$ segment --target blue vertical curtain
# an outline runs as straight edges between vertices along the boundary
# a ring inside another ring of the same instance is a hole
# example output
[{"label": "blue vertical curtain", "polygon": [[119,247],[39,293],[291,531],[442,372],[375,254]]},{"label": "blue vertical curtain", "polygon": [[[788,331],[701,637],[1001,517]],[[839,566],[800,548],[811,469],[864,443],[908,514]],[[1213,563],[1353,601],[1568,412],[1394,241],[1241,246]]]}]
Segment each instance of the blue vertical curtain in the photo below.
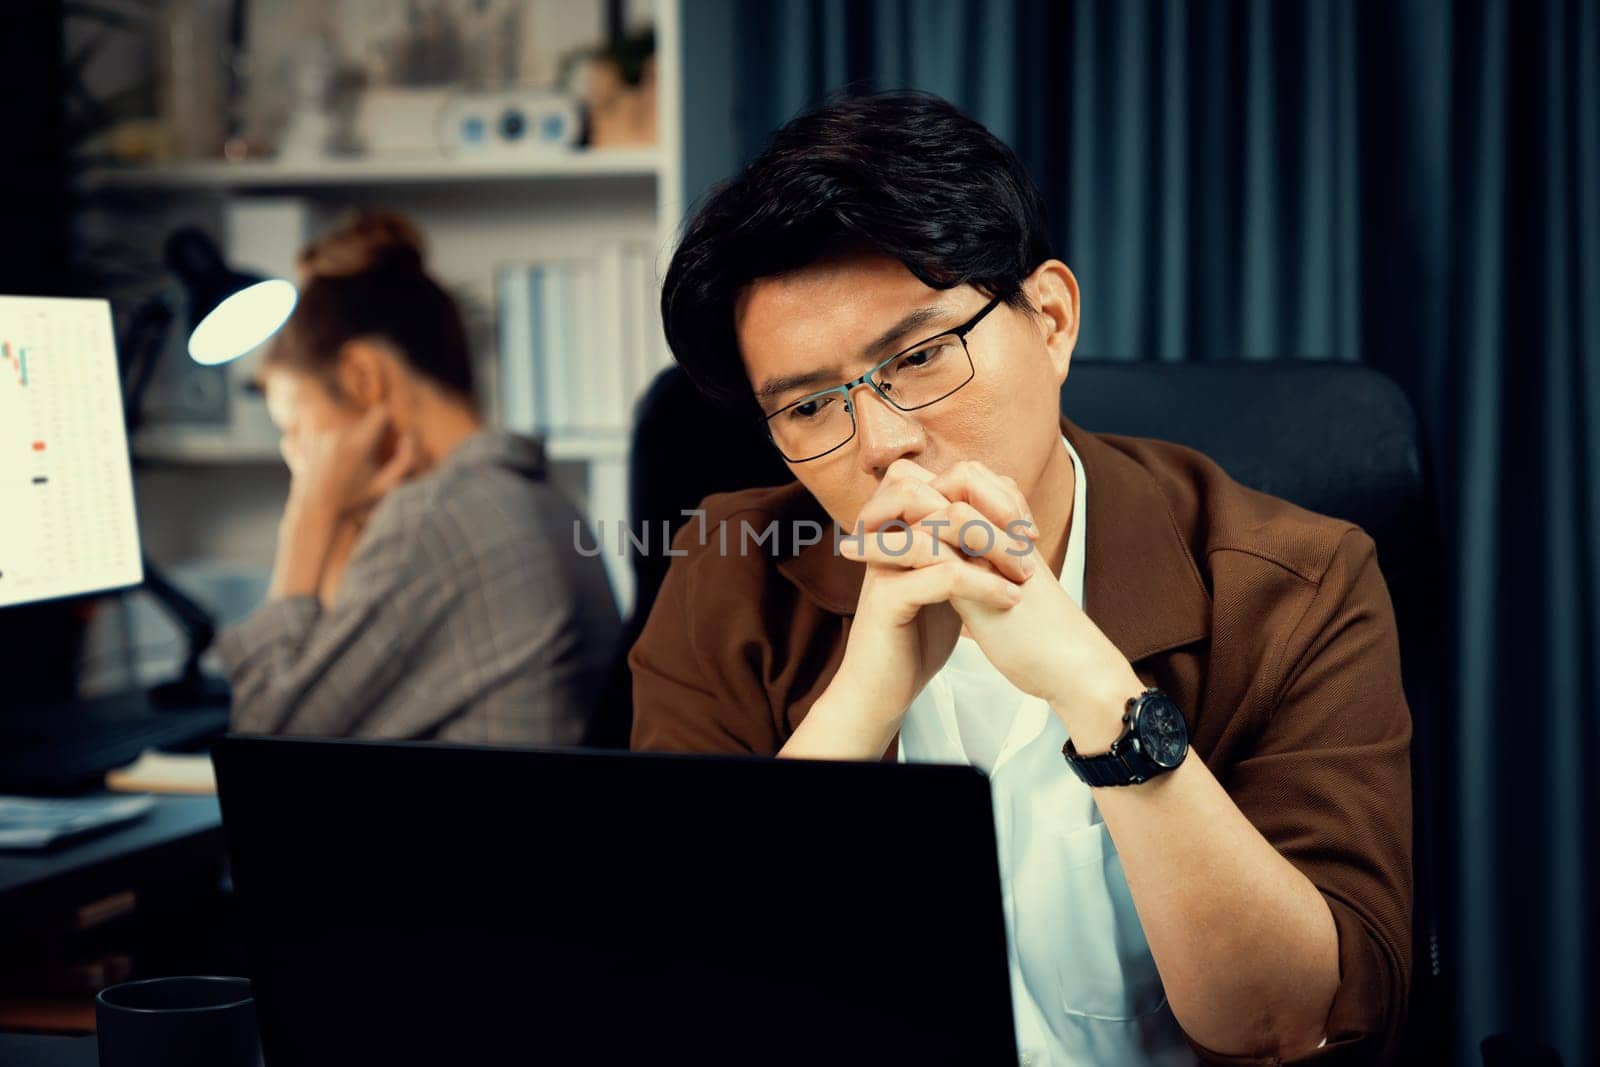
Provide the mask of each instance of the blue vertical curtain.
[{"label": "blue vertical curtain", "polygon": [[1449,683],[1436,742],[1447,788],[1440,833],[1451,1033],[1439,1036],[1461,1062],[1475,1062],[1481,1037],[1504,1030],[1537,1036],[1575,1066],[1593,1055],[1584,1027],[1600,999],[1596,788],[1588,764],[1600,747],[1600,379],[1600,4],[1585,2],[1176,2],[1153,0],[692,0],[684,5],[686,189],[693,195],[734,170],[790,114],[838,89],[917,87],[948,97],[1017,149],[1047,197],[1058,253],[1077,273],[1085,303],[1079,358],[1131,360],[1292,359],[1362,361],[1395,377],[1413,400],[1430,440],[1449,572],[1440,610]]}]

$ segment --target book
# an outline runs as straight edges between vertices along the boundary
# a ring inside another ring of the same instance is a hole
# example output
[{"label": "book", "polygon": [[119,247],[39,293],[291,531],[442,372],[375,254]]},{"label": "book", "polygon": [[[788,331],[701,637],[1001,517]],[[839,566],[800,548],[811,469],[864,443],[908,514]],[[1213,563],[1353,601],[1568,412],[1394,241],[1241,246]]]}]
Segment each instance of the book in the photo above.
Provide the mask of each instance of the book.
[{"label": "book", "polygon": [[589,254],[501,267],[496,285],[501,424],[514,432],[550,436],[626,435],[632,422],[635,404],[664,364],[654,260],[649,247],[634,241],[598,243]]},{"label": "book", "polygon": [[658,277],[653,253],[648,247],[638,246],[634,248],[633,261],[635,284],[633,295],[635,302],[629,314],[640,334],[637,352],[638,393],[642,395],[656,377],[671,361],[665,344],[659,306],[661,285]]},{"label": "book", "polygon": [[613,369],[616,364],[615,353],[606,349],[605,340],[609,326],[615,315],[602,289],[599,261],[582,261],[570,265],[572,314],[567,319],[567,348],[571,364],[574,369],[576,425],[580,431],[589,432],[611,425],[609,413],[614,405],[614,391],[621,386],[613,382]]},{"label": "book", "polygon": [[528,327],[532,362],[531,369],[531,388],[534,393],[533,412],[536,431],[541,434],[548,433],[551,423],[552,409],[547,368],[549,355],[544,332],[545,306],[545,270],[541,267],[535,266],[525,270],[523,284],[529,303],[529,316]]},{"label": "book", "polygon": [[576,390],[571,381],[575,376],[571,353],[567,345],[568,317],[570,313],[568,272],[562,264],[547,264],[542,271],[542,287],[539,302],[542,318],[535,326],[543,338],[544,371],[550,401],[546,429],[552,436],[569,433],[576,421],[572,401]]},{"label": "book", "polygon": [[498,397],[502,425],[510,432],[532,434],[539,432],[538,401],[539,397],[533,334],[534,311],[529,282],[530,269],[519,266],[501,268],[497,275],[497,314],[499,361],[499,380]]},{"label": "book", "polygon": [[138,819],[155,807],[155,797],[148,795],[66,798],[41,798],[0,796],[0,849],[41,849],[78,836]]},{"label": "book", "polygon": [[585,356],[594,369],[592,376],[597,399],[595,424],[598,429],[615,432],[626,427],[629,419],[628,404],[629,398],[626,304],[619,299],[624,281],[624,258],[620,245],[605,245],[598,252],[594,285],[594,337]]},{"label": "book", "polygon": [[640,289],[641,281],[638,269],[638,250],[630,246],[620,250],[620,271],[622,278],[618,293],[624,327],[623,357],[625,361],[625,379],[627,419],[631,426],[633,408],[649,381],[642,370],[645,357],[643,348],[648,324],[640,321],[637,310],[641,299]]}]

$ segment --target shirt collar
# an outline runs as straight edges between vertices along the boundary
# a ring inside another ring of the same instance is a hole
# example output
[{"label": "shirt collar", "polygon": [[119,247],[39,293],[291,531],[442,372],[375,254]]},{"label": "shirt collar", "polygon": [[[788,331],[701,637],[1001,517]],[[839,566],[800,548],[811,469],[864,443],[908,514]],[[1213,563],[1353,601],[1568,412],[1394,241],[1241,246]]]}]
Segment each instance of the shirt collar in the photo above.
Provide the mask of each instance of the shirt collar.
[{"label": "shirt collar", "polygon": [[1084,604],[1086,567],[1085,535],[1087,504],[1087,477],[1084,472],[1081,460],[1070,441],[1063,435],[1062,440],[1071,460],[1075,475],[1074,498],[1068,538],[1060,580],[1069,595],[1081,608]]},{"label": "shirt collar", "polygon": [[543,447],[539,441],[493,428],[484,428],[462,441],[446,455],[439,465],[440,470],[492,465],[508,467],[530,477],[538,477],[544,474],[546,463]]},{"label": "shirt collar", "polygon": [[[1083,537],[1069,533],[1069,553],[1073,539],[1081,542],[1084,554],[1083,601],[1087,614],[1131,663],[1209,636],[1212,601],[1167,500],[1150,471],[1114,443],[1118,439],[1085,432],[1062,417],[1062,433],[1082,466]],[[835,554],[831,532],[835,524],[797,482],[781,499],[789,518],[819,521],[826,532],[820,542],[803,548],[779,562],[779,570],[818,606],[836,615],[853,616],[865,570],[864,565]]]}]

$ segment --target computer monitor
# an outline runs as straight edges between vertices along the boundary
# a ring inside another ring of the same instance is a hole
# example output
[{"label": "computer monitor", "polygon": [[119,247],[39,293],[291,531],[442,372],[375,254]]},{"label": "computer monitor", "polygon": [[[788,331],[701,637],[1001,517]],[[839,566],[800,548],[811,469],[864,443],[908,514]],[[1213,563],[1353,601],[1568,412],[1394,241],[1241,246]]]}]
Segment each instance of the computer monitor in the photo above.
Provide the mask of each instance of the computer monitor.
[{"label": "computer monitor", "polygon": [[110,308],[105,300],[0,296],[0,607],[138,586],[143,574],[128,445]]}]

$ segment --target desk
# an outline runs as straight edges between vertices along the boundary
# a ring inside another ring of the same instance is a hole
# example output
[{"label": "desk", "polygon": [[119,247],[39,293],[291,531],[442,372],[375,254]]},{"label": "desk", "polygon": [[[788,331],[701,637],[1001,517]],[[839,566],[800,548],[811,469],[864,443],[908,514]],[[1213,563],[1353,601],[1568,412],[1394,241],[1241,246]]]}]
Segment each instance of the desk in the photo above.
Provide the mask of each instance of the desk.
[{"label": "desk", "polygon": [[158,796],[155,807],[139,820],[83,840],[38,852],[7,851],[0,854],[0,927],[8,927],[19,920],[67,900],[89,899],[99,894],[118,891],[148,880],[152,874],[162,881],[175,869],[190,868],[197,863],[216,865],[222,854],[221,817],[215,797]]},{"label": "desk", "polygon": [[10,1067],[96,1067],[99,1061],[95,1037],[43,1037],[26,1035],[0,1034],[0,1063]]},{"label": "desk", "polygon": [[[106,952],[127,954],[141,975],[214,972],[230,963],[217,955],[228,948],[225,898],[219,891],[224,855],[219,805],[213,796],[161,796],[153,809],[138,821],[46,851],[0,853],[0,960],[29,974],[33,968]],[[41,997],[25,993],[0,997],[0,1024],[15,1029],[79,1032],[93,1028],[92,998],[87,990]],[[85,905],[131,891],[134,910],[108,924],[86,929],[72,918]],[[39,989],[31,979],[18,986],[19,990]],[[0,1064],[12,1060],[0,1053]],[[80,951],[92,942],[94,951]]]}]

